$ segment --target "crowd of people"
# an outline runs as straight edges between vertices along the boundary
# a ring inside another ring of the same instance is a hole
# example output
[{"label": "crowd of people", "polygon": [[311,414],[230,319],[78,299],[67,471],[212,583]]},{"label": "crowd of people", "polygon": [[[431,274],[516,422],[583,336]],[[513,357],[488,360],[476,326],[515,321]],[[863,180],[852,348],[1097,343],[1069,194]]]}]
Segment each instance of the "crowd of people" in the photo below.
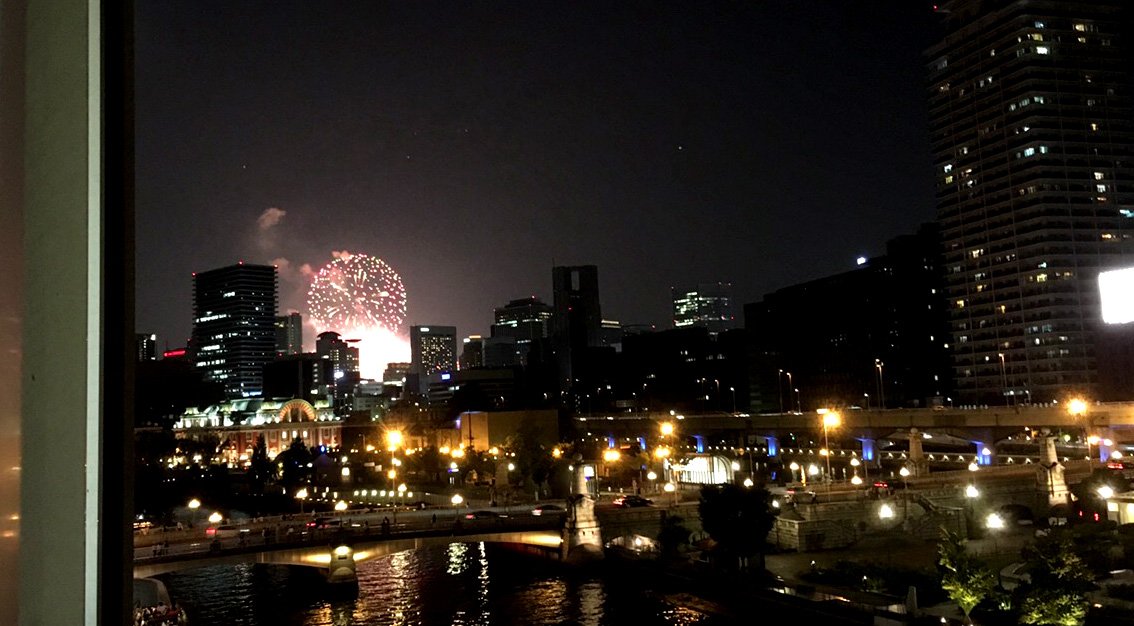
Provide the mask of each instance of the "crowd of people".
[{"label": "crowd of people", "polygon": [[168,606],[159,601],[158,605],[150,607],[135,607],[134,612],[134,626],[178,626],[180,623],[181,610],[175,606]]}]

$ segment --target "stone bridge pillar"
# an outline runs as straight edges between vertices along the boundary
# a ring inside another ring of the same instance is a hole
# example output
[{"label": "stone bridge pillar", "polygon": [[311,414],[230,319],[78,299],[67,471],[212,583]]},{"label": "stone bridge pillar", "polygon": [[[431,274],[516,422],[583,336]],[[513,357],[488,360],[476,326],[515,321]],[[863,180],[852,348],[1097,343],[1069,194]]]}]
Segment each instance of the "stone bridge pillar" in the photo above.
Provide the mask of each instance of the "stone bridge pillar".
[{"label": "stone bridge pillar", "polygon": [[357,584],[356,565],[354,559],[354,551],[349,545],[341,545],[334,548],[331,552],[331,554],[327,576],[329,582],[333,584]]},{"label": "stone bridge pillar", "polygon": [[570,499],[571,504],[563,531],[561,559],[570,562],[579,562],[603,558],[603,545],[601,529],[594,512],[594,500],[589,493],[585,468],[590,467],[593,471],[594,465],[584,465],[581,454],[575,454],[574,459],[574,477]]},{"label": "stone bridge pillar", "polygon": [[1056,439],[1048,429],[1043,429],[1039,438],[1040,450],[1040,490],[1046,493],[1051,506],[1068,502],[1068,489],[1064,475],[1064,467],[1060,461],[1056,449]]},{"label": "stone bridge pillar", "polygon": [[923,449],[921,432],[916,428],[911,428],[909,432],[909,466],[911,474],[916,477],[928,475],[929,471],[928,464]]}]

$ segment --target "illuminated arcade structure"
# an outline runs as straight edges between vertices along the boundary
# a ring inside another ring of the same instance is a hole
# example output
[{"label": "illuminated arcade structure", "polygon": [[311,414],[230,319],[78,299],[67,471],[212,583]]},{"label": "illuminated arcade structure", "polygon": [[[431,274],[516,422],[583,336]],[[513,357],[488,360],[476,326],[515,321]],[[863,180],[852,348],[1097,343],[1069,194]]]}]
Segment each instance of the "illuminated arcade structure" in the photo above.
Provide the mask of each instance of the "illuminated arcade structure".
[{"label": "illuminated arcade structure", "polygon": [[320,399],[313,404],[301,399],[262,399],[256,398],[229,401],[200,410],[189,408],[173,426],[177,438],[200,439],[208,435],[218,436],[224,450],[224,462],[241,465],[250,458],[257,438],[263,434],[269,457],[273,457],[289,447],[295,439],[301,439],[310,448],[324,446],[337,449],[342,443],[342,421],[334,413],[330,401]]}]

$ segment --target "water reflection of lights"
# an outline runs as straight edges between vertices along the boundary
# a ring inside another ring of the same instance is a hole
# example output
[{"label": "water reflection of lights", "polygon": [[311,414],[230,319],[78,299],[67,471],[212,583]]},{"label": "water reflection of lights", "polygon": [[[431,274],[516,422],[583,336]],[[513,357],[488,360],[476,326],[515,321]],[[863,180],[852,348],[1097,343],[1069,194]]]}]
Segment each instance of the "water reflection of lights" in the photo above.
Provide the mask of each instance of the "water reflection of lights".
[{"label": "water reflection of lights", "polygon": [[484,542],[478,543],[479,553],[479,562],[480,570],[478,576],[478,599],[480,604],[481,618],[480,622],[486,624],[491,622],[490,617],[490,611],[488,607],[488,596],[489,578],[488,561]]},{"label": "water reflection of lights", "polygon": [[597,582],[589,582],[580,586],[578,591],[579,613],[579,623],[588,626],[597,626],[603,622],[603,609],[605,601],[605,592],[601,583]]},{"label": "water reflection of lights", "polygon": [[451,543],[448,547],[448,564],[447,573],[451,575],[460,575],[467,567],[467,560],[468,544],[460,543]]}]

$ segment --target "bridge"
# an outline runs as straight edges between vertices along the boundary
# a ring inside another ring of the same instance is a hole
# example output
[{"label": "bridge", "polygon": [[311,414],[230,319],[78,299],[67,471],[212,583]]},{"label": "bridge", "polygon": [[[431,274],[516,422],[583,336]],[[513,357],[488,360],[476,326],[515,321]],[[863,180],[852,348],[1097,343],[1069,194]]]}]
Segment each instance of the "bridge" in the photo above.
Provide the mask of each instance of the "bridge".
[{"label": "bridge", "polygon": [[486,515],[448,510],[428,510],[401,514],[401,523],[369,523],[385,513],[343,512],[330,519],[334,524],[312,525],[310,517],[246,525],[225,531],[236,536],[206,537],[204,529],[166,532],[135,537],[134,577],[147,578],[174,571],[217,565],[257,563],[314,567],[322,569],[331,583],[354,583],[356,563],[408,550],[457,542],[497,542],[545,558],[574,562],[602,557],[604,547],[617,546],[641,550],[656,550],[656,539],[667,515],[676,514],[697,525],[696,503],[676,504],[668,508],[648,507],[627,510],[611,506],[596,509],[593,499],[585,492],[587,486],[582,463],[577,463],[575,492],[566,511],[537,514],[530,512]]},{"label": "bridge", "polygon": [[[944,435],[969,443],[979,466],[1000,464],[997,443],[1027,431],[1068,432],[1099,437],[1099,444],[1089,452],[1081,437],[1056,443],[1062,451],[1059,457],[1083,458],[1096,452],[1100,461],[1106,461],[1119,445],[1134,442],[1134,402],[1087,404],[1077,413],[1072,413],[1068,404],[875,410],[839,409],[840,424],[828,433],[833,449],[838,450],[845,442],[858,440],[860,447],[855,452],[867,461],[876,461],[875,442],[920,432],[923,438]],[[658,441],[659,425],[667,422],[673,424],[676,440],[685,450],[705,453],[755,447],[770,458],[779,456],[789,441],[818,437],[824,430],[820,414],[792,412],[773,414],[711,413],[692,415],[673,415],[669,413],[622,413],[576,417],[576,426],[587,439],[612,445],[636,441],[643,445]],[[1027,456],[1038,462],[1039,449],[1032,453],[1017,454],[1014,462],[1024,462]],[[809,448],[798,443],[788,448]],[[921,454],[911,445],[910,454]],[[1016,441],[1011,445],[1020,446],[1024,442]]]}]

